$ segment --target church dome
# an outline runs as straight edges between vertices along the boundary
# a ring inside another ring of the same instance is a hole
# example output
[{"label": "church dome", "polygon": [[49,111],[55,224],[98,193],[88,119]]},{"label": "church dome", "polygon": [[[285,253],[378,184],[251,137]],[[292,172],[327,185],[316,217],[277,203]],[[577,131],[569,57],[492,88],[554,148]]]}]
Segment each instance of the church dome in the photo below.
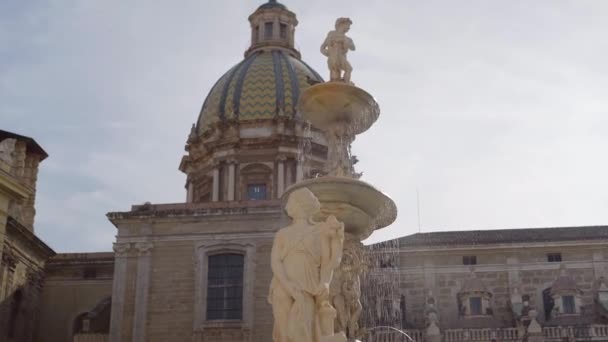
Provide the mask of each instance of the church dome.
[{"label": "church dome", "polygon": [[281,48],[268,47],[253,51],[242,61],[233,67],[221,77],[212,88],[203,104],[197,123],[197,133],[203,134],[218,122],[255,120],[260,119],[270,119],[282,116],[292,118],[296,115],[296,103],[302,90],[309,86],[311,82],[323,82],[321,76],[304,62],[289,51]]},{"label": "church dome", "polygon": [[266,3],[258,7],[258,11],[260,9],[264,9],[279,8],[285,10],[287,10],[287,7],[284,5],[280,3],[279,3],[275,0],[271,0]]}]

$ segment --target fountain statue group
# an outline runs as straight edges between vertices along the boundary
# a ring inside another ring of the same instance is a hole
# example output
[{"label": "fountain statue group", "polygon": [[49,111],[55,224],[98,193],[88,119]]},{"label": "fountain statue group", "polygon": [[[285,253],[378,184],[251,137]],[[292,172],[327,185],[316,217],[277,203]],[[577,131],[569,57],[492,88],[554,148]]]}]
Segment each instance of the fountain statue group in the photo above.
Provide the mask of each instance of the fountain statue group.
[{"label": "fountain statue group", "polygon": [[361,292],[359,277],[364,268],[362,241],[375,230],[386,226],[396,219],[396,208],[392,200],[369,184],[357,179],[349,152],[354,136],[368,129],[379,116],[379,108],[373,97],[363,90],[354,86],[351,81],[352,68],[347,59],[347,52],[355,49],[352,39],[346,36],[353,21],[347,18],[339,18],[336,22],[334,31],[330,31],[321,47],[321,52],[327,57],[331,81],[310,86],[299,96],[298,109],[303,117],[324,133],[328,142],[328,161],[325,176],[298,182],[285,191],[283,197],[286,212],[293,222],[276,233],[271,254],[271,267],[273,274],[269,296],[274,318],[273,337],[274,342],[343,342],[360,338],[363,331],[358,325],[362,309],[360,301]]}]

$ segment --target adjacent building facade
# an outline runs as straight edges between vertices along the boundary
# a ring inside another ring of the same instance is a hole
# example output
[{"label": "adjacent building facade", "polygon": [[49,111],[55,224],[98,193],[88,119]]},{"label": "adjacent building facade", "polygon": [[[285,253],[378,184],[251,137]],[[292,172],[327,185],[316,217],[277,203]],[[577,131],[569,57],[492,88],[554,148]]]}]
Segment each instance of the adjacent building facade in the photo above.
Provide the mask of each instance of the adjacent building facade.
[{"label": "adjacent building facade", "polygon": [[[262,5],[249,17],[252,41],[242,61],[231,67],[212,87],[186,140],[186,153],[178,167],[186,176],[186,199],[184,203],[135,205],[129,210],[106,214],[117,231],[112,253],[56,254],[34,235],[35,193],[38,164],[48,156],[33,139],[0,130],[0,341],[21,342],[152,342],[209,341],[244,342],[271,341],[273,318],[267,299],[271,273],[269,262],[274,233],[288,223],[279,198],[290,185],[322,173],[328,151],[322,134],[301,119],[295,107],[301,91],[324,79],[303,61],[295,46],[296,15],[283,5],[272,0]],[[363,324],[368,328],[370,341],[405,341],[400,329],[417,341],[608,341],[608,287],[604,280],[608,271],[608,227],[557,228],[450,232],[416,234],[368,247],[367,270],[362,282]]]}]

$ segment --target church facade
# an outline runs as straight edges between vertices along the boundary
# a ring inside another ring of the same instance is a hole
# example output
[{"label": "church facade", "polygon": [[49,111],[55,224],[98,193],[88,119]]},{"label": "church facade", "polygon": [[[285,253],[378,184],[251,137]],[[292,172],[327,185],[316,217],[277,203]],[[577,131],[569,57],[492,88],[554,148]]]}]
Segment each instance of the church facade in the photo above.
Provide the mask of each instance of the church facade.
[{"label": "church facade", "polygon": [[[243,60],[231,68],[213,85],[186,140],[186,153],[178,167],[186,176],[187,199],[184,203],[135,205],[128,211],[108,212],[107,217],[117,230],[113,252],[57,254],[34,235],[35,193],[37,167],[48,155],[32,138],[0,130],[0,342],[87,342],[272,341],[273,316],[267,295],[271,278],[270,255],[274,233],[288,222],[280,197],[290,185],[319,174],[327,160],[327,143],[321,133],[301,119],[295,107],[302,90],[324,79],[304,61],[295,46],[296,15],[282,4],[272,0],[260,6],[249,18],[252,40]],[[557,228],[448,232],[416,234],[367,247],[368,271],[362,280],[363,326],[367,327],[369,341],[406,341],[398,330],[406,332],[414,341],[608,341],[608,288],[603,279],[608,275],[608,227]]]}]

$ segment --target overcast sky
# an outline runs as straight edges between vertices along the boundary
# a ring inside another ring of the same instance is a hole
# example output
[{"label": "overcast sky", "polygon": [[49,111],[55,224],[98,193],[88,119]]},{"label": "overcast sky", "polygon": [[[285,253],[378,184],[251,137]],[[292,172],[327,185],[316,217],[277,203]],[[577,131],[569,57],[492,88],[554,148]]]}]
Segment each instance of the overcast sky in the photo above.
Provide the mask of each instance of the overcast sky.
[{"label": "overcast sky", "polygon": [[[326,64],[319,52],[320,44],[338,16],[350,16],[354,22],[350,34],[359,49],[349,56],[354,68],[353,81],[377,98],[383,111],[375,126],[358,138],[353,147],[364,179],[393,196],[400,212],[396,223],[371,237],[377,240],[418,232],[416,190],[420,196],[421,231],[514,228],[608,224],[608,0],[520,0],[407,0],[283,0],[299,17],[296,41],[305,61],[326,77]],[[184,202],[184,176],[177,169],[189,131],[211,86],[229,68],[240,61],[249,43],[250,33],[247,18],[262,1],[156,0],[32,0],[0,2],[0,128],[35,138],[51,156],[42,164],[38,182],[36,229],[39,236],[58,252],[110,250],[116,231],[104,215],[110,211],[127,211],[131,204]]]}]

